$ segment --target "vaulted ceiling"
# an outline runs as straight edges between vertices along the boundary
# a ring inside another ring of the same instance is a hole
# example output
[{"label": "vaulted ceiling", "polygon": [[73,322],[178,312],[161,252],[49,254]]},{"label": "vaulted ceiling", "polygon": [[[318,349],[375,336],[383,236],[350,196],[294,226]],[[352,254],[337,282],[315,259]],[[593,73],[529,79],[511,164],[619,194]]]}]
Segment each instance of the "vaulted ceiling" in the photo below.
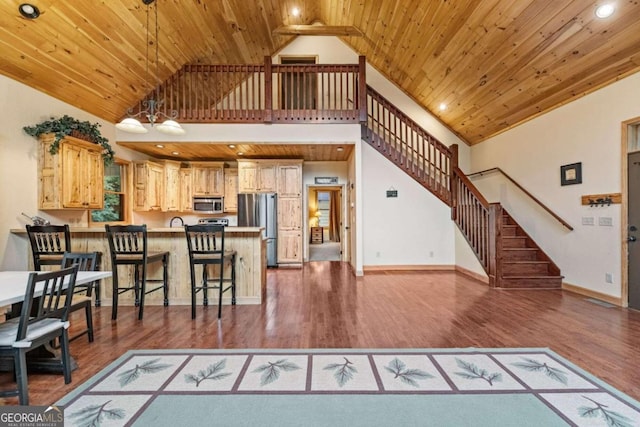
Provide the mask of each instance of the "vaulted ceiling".
[{"label": "vaulted ceiling", "polygon": [[[332,26],[356,26],[364,35],[340,37],[387,77],[471,145],[640,70],[640,6],[638,0],[617,0],[614,15],[608,19],[595,18],[594,8],[604,0],[481,0],[157,0],[160,26],[158,71],[154,81],[163,81],[186,64],[262,63],[264,56],[276,53],[295,37],[273,32],[284,25],[320,23]],[[19,1],[0,1],[0,73],[112,122],[118,121],[132,105],[145,96],[146,68],[146,7],[141,0],[32,0],[42,13],[35,21],[24,18],[18,13]],[[297,18],[291,12],[295,6],[302,12]],[[439,110],[440,103],[447,103],[447,110]],[[154,63],[149,71],[156,74]]]}]

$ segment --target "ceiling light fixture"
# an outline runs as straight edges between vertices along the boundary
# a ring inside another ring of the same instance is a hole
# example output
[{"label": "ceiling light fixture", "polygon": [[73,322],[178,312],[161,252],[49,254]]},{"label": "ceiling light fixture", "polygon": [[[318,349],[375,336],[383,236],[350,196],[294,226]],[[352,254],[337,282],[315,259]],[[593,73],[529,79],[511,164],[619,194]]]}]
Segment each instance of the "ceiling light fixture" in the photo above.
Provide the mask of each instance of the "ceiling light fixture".
[{"label": "ceiling light fixture", "polygon": [[[126,132],[135,133],[147,133],[148,129],[144,127],[136,117],[139,116],[146,116],[151,126],[156,128],[160,132],[171,135],[184,135],[186,132],[176,120],[178,113],[176,110],[171,110],[169,115],[159,110],[165,100],[158,100],[157,85],[151,84],[152,90],[150,97],[142,102],[144,109],[134,114],[132,108],[127,111],[128,117],[116,124],[116,128]],[[145,86],[150,83],[150,79],[149,64],[150,60],[149,53],[150,29],[149,21],[149,5],[155,2],[155,0],[141,0],[147,6],[146,13],[146,75]],[[158,26],[158,3],[155,3],[155,38],[154,42],[155,48],[155,76],[158,77],[159,51]],[[164,117],[164,122],[156,125],[156,123]]]},{"label": "ceiling light fixture", "polygon": [[337,147],[337,151],[340,152],[341,152],[345,149],[342,147]]},{"label": "ceiling light fixture", "polygon": [[181,153],[177,151],[173,151],[172,154],[173,155],[178,155]]},{"label": "ceiling light fixture", "polygon": [[238,152],[237,154],[238,156],[242,156],[245,154],[242,152]]},{"label": "ceiling light fixture", "polygon": [[39,10],[36,6],[29,3],[23,3],[19,5],[19,11],[22,16],[28,19],[35,19],[40,15],[40,11]]},{"label": "ceiling light fixture", "polygon": [[294,7],[291,12],[293,16],[297,17],[298,16],[300,15],[300,9],[298,7]]},{"label": "ceiling light fixture", "polygon": [[595,11],[595,15],[599,18],[603,19],[611,16],[615,10],[615,7],[613,3],[609,3],[598,6]]},{"label": "ceiling light fixture", "polygon": [[447,104],[443,103],[442,102],[439,106],[439,110],[441,111],[445,111],[447,108]]},{"label": "ceiling light fixture", "polygon": [[156,147],[159,148],[164,148],[164,145],[160,144],[156,144]]},{"label": "ceiling light fixture", "polygon": [[234,144],[230,144],[230,145],[227,146],[232,149],[236,147]]}]

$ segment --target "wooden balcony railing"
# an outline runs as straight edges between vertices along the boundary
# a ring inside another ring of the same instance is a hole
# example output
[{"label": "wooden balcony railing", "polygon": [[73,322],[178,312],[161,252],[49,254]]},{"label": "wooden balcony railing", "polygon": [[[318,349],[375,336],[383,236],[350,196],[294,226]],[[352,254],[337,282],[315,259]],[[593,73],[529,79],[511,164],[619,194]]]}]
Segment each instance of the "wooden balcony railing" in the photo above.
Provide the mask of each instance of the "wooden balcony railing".
[{"label": "wooden balcony railing", "polygon": [[[271,64],[271,57],[265,57],[265,63],[257,65],[186,65],[153,91],[158,102],[157,110],[168,116],[175,112],[177,121],[186,123],[358,123],[366,119],[366,92],[365,57],[360,57],[358,64],[307,64],[291,65]],[[145,100],[141,100],[131,111],[135,114],[145,109]]]}]

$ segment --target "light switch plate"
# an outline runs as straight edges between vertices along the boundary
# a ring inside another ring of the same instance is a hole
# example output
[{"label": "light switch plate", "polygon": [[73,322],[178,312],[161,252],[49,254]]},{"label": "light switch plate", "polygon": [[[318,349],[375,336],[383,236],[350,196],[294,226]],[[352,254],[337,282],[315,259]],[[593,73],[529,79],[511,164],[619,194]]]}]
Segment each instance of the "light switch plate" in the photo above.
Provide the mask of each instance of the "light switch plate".
[{"label": "light switch plate", "polygon": [[582,217],[582,225],[591,226],[595,225],[594,224],[594,217]]},{"label": "light switch plate", "polygon": [[599,217],[598,220],[598,225],[601,226],[613,226],[612,217]]}]

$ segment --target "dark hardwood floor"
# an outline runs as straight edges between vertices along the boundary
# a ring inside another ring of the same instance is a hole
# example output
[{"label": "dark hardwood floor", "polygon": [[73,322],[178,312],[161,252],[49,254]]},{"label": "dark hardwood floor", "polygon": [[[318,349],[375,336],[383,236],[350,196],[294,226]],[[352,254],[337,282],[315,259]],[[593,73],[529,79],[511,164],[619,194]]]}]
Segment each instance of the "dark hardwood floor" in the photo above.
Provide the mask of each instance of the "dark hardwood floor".
[{"label": "dark hardwood floor", "polygon": [[[260,306],[224,306],[222,320],[218,323],[216,306],[199,307],[196,321],[190,320],[190,306],[146,307],[144,321],[138,321],[134,307],[121,307],[117,321],[111,322],[109,306],[95,309],[95,343],[89,344],[84,337],[71,343],[72,354],[80,367],[73,372],[73,383],[65,385],[62,376],[29,374],[30,404],[45,405],[53,403],[82,383],[129,349],[170,348],[439,348],[466,347],[547,347],[640,401],[640,312],[618,308],[607,308],[588,302],[582,296],[557,290],[513,291],[493,290],[465,276],[453,272],[391,273],[368,274],[365,278],[355,278],[346,264],[335,262],[313,262],[298,270],[290,269],[269,270],[266,302]],[[6,399],[4,404],[16,404],[18,399]]]}]

